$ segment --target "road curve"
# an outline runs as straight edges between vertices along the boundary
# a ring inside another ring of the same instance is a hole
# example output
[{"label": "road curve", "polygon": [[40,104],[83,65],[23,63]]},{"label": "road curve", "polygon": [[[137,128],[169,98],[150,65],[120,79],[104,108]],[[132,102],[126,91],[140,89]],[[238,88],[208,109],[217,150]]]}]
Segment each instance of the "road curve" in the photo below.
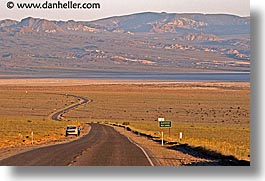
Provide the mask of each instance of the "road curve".
[{"label": "road curve", "polygon": [[34,149],[34,150],[18,154],[14,156],[1,160],[0,161],[0,165],[13,166],[148,166],[152,165],[152,164],[146,154],[136,145],[130,141],[125,137],[109,126],[97,124],[91,124],[91,128],[90,133],[75,141],[67,143]]},{"label": "road curve", "polygon": [[64,113],[68,112],[68,111],[77,107],[85,104],[90,102],[92,101],[83,97],[69,94],[66,95],[69,96],[74,97],[79,99],[79,102],[77,103],[72,104],[69,106],[65,108],[59,110],[51,114],[49,117],[50,118],[53,120],[58,121],[62,120],[62,118],[61,118]]}]

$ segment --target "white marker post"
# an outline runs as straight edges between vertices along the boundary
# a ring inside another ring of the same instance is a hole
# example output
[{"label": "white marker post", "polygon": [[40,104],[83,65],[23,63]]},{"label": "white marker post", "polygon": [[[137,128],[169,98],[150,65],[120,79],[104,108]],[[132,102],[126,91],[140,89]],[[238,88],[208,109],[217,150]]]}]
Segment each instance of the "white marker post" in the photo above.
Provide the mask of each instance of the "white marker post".
[{"label": "white marker post", "polygon": [[[162,138],[162,142],[161,143],[163,147],[164,141],[164,137],[163,139],[164,135],[162,130],[161,134]],[[158,118],[158,122],[160,123],[161,122],[166,120],[163,118]]]},{"label": "white marker post", "polygon": [[162,147],[164,144],[164,137],[163,130],[161,134],[162,134]]},{"label": "white marker post", "polygon": [[180,132],[179,136],[180,142],[182,139],[182,132]]},{"label": "white marker post", "polygon": [[34,141],[33,136],[33,132],[31,132],[31,136],[32,140],[31,139],[32,142],[31,142],[33,146],[33,141]]}]

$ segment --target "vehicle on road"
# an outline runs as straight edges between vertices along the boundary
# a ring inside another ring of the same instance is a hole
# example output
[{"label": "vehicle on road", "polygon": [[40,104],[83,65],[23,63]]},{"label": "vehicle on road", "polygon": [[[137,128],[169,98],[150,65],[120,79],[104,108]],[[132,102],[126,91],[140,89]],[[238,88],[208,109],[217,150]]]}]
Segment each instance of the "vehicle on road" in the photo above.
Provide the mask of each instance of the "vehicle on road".
[{"label": "vehicle on road", "polygon": [[66,128],[66,136],[70,135],[74,135],[79,136],[80,134],[80,132],[78,126],[74,125],[68,125]]}]

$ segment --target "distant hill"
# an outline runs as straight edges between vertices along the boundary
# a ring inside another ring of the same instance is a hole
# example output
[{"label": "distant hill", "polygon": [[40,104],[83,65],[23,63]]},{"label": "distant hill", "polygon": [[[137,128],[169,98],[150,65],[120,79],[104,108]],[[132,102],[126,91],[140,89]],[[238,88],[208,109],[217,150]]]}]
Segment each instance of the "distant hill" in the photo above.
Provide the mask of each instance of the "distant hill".
[{"label": "distant hill", "polygon": [[[62,28],[54,23],[54,22],[48,20],[36,18],[29,17],[24,19],[23,19],[19,22],[15,22],[11,23],[11,22],[5,26],[1,26],[3,27],[10,31],[14,30],[19,32],[23,32],[27,31],[31,32],[35,32],[54,33],[62,33],[64,32]],[[1,20],[0,24],[2,22]],[[5,19],[4,21],[6,21]]]},{"label": "distant hill", "polygon": [[92,22],[91,26],[94,26],[99,29],[110,31],[121,30],[133,32],[146,32],[167,33],[165,32],[176,33],[185,31],[192,32],[201,32],[219,35],[226,34],[234,34],[249,33],[250,29],[250,17],[240,17],[232,15],[216,14],[218,15],[204,14],[187,14],[165,13],[153,13],[149,12],[147,13],[142,13],[124,16],[112,17]]},{"label": "distant hill", "polygon": [[8,19],[0,21],[0,74],[25,74],[31,76],[37,76],[41,75],[44,77],[51,74],[62,74],[70,77],[76,73],[99,72],[180,72],[190,71],[192,72],[209,71],[250,71],[250,18],[231,15],[219,14],[187,14],[165,13],[155,13],[148,12],[129,15],[112,17],[93,21],[53,21],[30,17],[25,18],[20,21],[16,21]]},{"label": "distant hill", "polygon": [[33,18],[30,17],[23,19],[19,22],[8,20],[0,21],[0,27],[4,28],[8,31],[12,31],[12,29],[23,31],[26,27],[35,32],[56,33],[66,33],[75,31],[90,32],[118,32],[122,33],[127,32],[136,33],[134,32],[151,33],[177,33],[181,34],[186,33],[201,33],[218,35],[241,34],[246,34],[250,32],[250,17],[240,17],[232,15],[218,14],[187,14],[165,13],[157,13],[148,12],[142,13],[122,16],[118,16],[92,21],[83,22],[69,21],[51,21],[43,19]]},{"label": "distant hill", "polygon": [[0,21],[0,28],[4,27],[8,27],[14,25],[18,23],[18,21],[8,19]]}]

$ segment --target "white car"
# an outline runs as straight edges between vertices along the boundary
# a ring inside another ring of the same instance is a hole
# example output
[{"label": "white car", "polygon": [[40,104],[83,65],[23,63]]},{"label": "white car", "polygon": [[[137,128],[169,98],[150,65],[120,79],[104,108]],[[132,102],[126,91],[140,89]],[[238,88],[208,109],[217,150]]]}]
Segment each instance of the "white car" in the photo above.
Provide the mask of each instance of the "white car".
[{"label": "white car", "polygon": [[74,135],[79,136],[80,133],[78,127],[74,125],[68,125],[66,128],[66,136],[70,135]]}]

